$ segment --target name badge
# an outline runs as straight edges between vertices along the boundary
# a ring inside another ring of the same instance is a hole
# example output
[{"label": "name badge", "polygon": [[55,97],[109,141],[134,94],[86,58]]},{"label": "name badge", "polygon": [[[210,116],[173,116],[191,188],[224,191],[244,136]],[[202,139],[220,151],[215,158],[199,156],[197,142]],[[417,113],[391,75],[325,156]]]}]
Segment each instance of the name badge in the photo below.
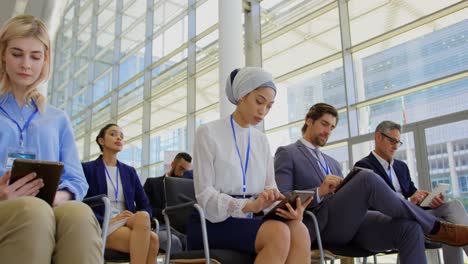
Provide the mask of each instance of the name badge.
[{"label": "name badge", "polygon": [[111,212],[111,218],[113,218],[120,214],[120,211],[117,209],[113,208]]},{"label": "name badge", "polygon": [[5,161],[5,165],[6,169],[11,169],[13,165],[13,161],[18,158],[23,159],[28,159],[35,160],[37,155],[36,156],[36,151],[31,149],[26,149],[22,148],[20,149],[9,148],[7,152],[7,156]]}]

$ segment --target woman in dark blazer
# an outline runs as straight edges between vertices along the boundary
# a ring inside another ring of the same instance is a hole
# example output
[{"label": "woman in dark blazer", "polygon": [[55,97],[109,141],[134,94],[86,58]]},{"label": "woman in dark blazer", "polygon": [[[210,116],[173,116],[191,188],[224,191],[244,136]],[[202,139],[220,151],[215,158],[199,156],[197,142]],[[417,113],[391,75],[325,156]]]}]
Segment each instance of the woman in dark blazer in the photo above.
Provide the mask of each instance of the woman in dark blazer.
[{"label": "woman in dark blazer", "polygon": [[[107,195],[111,201],[112,209],[112,217],[110,221],[109,233],[106,242],[106,248],[120,251],[130,253],[131,263],[155,263],[159,247],[159,243],[157,235],[151,231],[150,224],[150,219],[152,212],[151,206],[137,175],[135,168],[118,161],[117,154],[122,150],[124,143],[124,138],[120,127],[115,124],[109,124],[101,129],[96,139],[102,153],[96,160],[88,162],[82,164],[85,175],[89,185],[87,197],[103,194]],[[103,208],[95,210],[96,216],[102,225],[103,213]]]}]

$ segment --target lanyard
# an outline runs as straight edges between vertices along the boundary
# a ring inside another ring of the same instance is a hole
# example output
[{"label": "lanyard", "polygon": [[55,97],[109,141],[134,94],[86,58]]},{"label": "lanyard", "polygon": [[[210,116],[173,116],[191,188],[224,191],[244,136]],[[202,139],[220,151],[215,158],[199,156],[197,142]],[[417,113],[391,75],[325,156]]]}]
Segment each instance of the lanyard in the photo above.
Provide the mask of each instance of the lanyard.
[{"label": "lanyard", "polygon": [[119,173],[119,169],[120,168],[116,167],[116,184],[113,182],[108,170],[107,171],[107,166],[104,164],[105,171],[107,176],[111,183],[114,188],[115,200],[116,203],[118,201],[117,197],[118,199],[119,186],[118,182],[119,176],[118,178]]},{"label": "lanyard", "polygon": [[325,165],[320,161],[319,153],[320,152],[314,149],[312,149],[315,154],[318,157],[313,157],[317,160],[325,174],[325,176],[329,175],[330,173],[330,169],[327,162],[323,156],[322,155]]},{"label": "lanyard", "polygon": [[242,158],[240,152],[236,137],[236,135],[233,120],[233,116],[231,115],[230,121],[232,130],[237,152],[238,155],[243,176],[243,185],[242,189],[243,193],[243,197],[245,198],[246,188],[246,175],[248,167],[249,158],[250,152],[250,127],[249,125],[248,139],[248,143],[246,153],[246,157],[245,166],[243,166]]},{"label": "lanyard", "polygon": [[0,105],[0,110],[5,114],[8,119],[9,119],[14,123],[15,123],[20,133],[19,144],[20,142],[20,147],[23,147],[24,145],[24,133],[27,129],[28,128],[30,123],[35,116],[38,112],[37,106],[35,110],[29,117],[23,126],[22,128],[17,121],[11,117],[5,109],[1,106]]}]

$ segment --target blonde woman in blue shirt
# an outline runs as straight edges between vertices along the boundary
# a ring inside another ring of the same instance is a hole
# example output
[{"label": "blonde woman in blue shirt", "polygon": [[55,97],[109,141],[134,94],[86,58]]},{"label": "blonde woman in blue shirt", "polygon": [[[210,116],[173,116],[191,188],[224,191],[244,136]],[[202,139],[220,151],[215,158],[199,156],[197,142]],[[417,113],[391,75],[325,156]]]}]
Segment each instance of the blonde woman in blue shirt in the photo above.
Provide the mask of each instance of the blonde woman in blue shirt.
[{"label": "blonde woman in blue shirt", "polygon": [[[37,90],[38,85],[48,78],[51,58],[50,41],[45,25],[35,17],[27,15],[19,15],[8,21],[0,31],[0,52],[2,59],[0,66],[0,122],[2,126],[0,133],[0,175],[4,175],[0,180],[0,256],[4,263],[102,263],[100,229],[94,214],[88,206],[78,201],[82,200],[88,188],[79,159],[70,123],[64,112],[46,104],[44,96]],[[64,162],[64,169],[52,207],[35,196],[43,184],[40,180],[26,181],[34,179],[34,174],[27,175],[24,180],[16,185],[7,185],[12,163],[16,157]]]}]

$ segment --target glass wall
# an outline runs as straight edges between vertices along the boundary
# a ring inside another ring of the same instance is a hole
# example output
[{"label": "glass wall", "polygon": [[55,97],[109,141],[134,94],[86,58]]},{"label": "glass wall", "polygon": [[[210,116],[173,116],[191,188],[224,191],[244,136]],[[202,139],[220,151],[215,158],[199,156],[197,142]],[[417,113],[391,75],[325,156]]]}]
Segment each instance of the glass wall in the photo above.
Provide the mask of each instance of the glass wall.
[{"label": "glass wall", "polygon": [[[429,189],[439,182],[451,183],[453,196],[467,200],[468,194],[466,168],[467,159],[467,135],[451,127],[464,127],[468,108],[468,10],[464,1],[427,0],[423,5],[417,0],[388,1],[384,0],[316,1],[288,0],[249,1],[260,6],[260,41],[262,65],[275,76],[278,88],[275,104],[263,125],[273,154],[279,146],[294,142],[301,137],[300,129],[307,109],[316,102],[327,102],[339,109],[339,123],[324,150],[341,162],[344,172],[373,149],[372,134],[377,124],[385,119],[403,124],[405,145],[398,151],[398,157],[406,161],[411,169],[413,179],[418,186]],[[71,118],[80,155],[84,162],[100,155],[95,139],[98,130],[107,123],[116,122],[122,127],[127,144],[120,158],[138,169],[142,178],[163,175],[166,151],[191,150],[193,129],[189,129],[194,119],[196,126],[219,118],[218,0],[69,0],[56,41],[53,79],[50,83],[49,96],[52,103],[66,111]],[[186,96],[194,90],[194,98]],[[195,21],[195,27],[188,22]]]},{"label": "glass wall", "polygon": [[[165,151],[187,151],[191,146],[187,141],[187,116],[194,116],[198,125],[218,118],[218,43],[218,0],[173,0],[169,1],[155,0],[69,0],[56,41],[54,68],[54,78],[50,85],[49,94],[52,103],[68,113],[72,121],[80,157],[84,161],[96,158],[100,153],[95,138],[99,129],[108,123],[117,123],[122,127],[126,144],[118,159],[137,168],[143,181],[147,176],[159,176],[163,174],[163,165]],[[187,98],[188,82],[195,83],[196,98]],[[188,46],[191,42],[195,43],[195,60],[188,60]],[[197,72],[189,77],[188,66],[195,66]],[[187,22],[191,19],[196,21],[196,27],[191,30]],[[195,112],[189,112],[188,104],[196,104]]]},{"label": "glass wall", "polygon": [[[266,118],[265,127],[273,153],[278,146],[292,143],[301,137],[300,128],[308,108],[318,102],[327,102],[340,110],[340,120],[325,150],[342,163],[344,173],[358,160],[369,154],[373,147],[373,132],[379,122],[389,120],[402,124],[404,129],[412,130],[401,135],[405,143],[396,156],[408,163],[415,184],[431,182],[420,187],[431,188],[437,182],[451,182],[454,192],[464,199],[468,198],[462,191],[466,180],[461,166],[466,157],[454,150],[462,146],[468,137],[449,128],[459,123],[448,124],[445,133],[429,133],[430,129],[425,132],[414,128],[421,124],[429,128],[432,120],[467,111],[468,81],[468,10],[462,1],[426,1],[422,6],[415,0],[390,1],[284,1],[266,0],[260,2],[262,9],[262,48],[263,66],[275,74],[279,88],[275,104],[270,115]],[[430,154],[435,149],[448,156],[447,142],[452,142],[453,162],[430,155],[425,157],[418,156],[415,148],[425,148]],[[414,139],[423,133],[427,133],[425,145],[417,145]],[[426,169],[432,177],[430,181],[418,177],[421,169]],[[442,167],[447,173],[438,173]]]}]

